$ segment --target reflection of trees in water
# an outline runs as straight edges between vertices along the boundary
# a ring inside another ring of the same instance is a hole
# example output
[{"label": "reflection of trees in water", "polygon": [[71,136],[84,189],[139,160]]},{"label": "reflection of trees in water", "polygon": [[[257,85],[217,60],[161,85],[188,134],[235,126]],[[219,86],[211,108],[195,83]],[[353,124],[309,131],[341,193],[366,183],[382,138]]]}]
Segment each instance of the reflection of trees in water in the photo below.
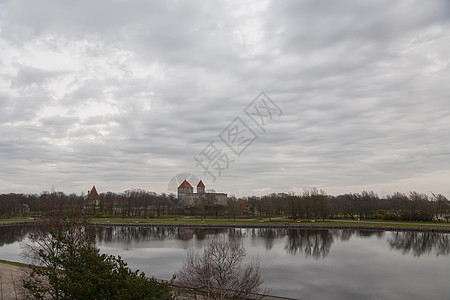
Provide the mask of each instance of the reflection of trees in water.
[{"label": "reflection of trees in water", "polygon": [[40,231],[43,226],[35,225],[15,225],[11,226],[4,226],[0,227],[0,247],[17,242],[20,242],[30,234],[34,234],[36,231]]},{"label": "reflection of trees in water", "polygon": [[357,236],[364,238],[369,238],[375,236],[378,238],[380,238],[384,237],[384,231],[380,231],[366,230],[356,230]]},{"label": "reflection of trees in water", "polygon": [[203,240],[211,235],[213,236],[227,231],[224,229],[211,229],[191,228],[169,227],[149,227],[127,226],[112,226],[110,227],[97,227],[97,240],[100,242],[117,242],[127,244],[135,242],[143,242],[160,241],[168,239],[184,240],[184,241],[193,239],[195,235],[197,240]]},{"label": "reflection of trees in water", "polygon": [[176,228],[148,227],[120,226],[114,226],[110,227],[97,227],[97,240],[100,242],[118,242],[128,244],[135,242],[160,241],[168,238],[177,236],[177,232]]},{"label": "reflection of trees in water", "polygon": [[[149,227],[127,226],[97,227],[97,238],[99,242],[107,242],[122,243],[127,246],[132,243],[141,242],[161,241],[170,239],[186,241],[194,239],[200,241],[221,235],[226,235],[230,239],[239,239],[248,238],[264,244],[266,250],[272,249],[276,241],[287,238],[285,245],[286,252],[290,254],[304,253],[306,257],[312,257],[316,259],[325,258],[328,254],[332,245],[335,240],[348,241],[354,236],[361,237],[373,237],[382,238],[387,234],[383,231],[341,230],[337,229],[329,230],[315,230],[260,228],[194,228],[172,227]],[[391,248],[400,251],[404,254],[410,254],[416,256],[434,252],[438,255],[450,255],[450,234],[427,232],[398,232],[390,234],[387,240]],[[47,234],[46,227],[41,225],[15,225],[0,227],[0,247],[9,244],[22,241],[28,236]]]},{"label": "reflection of trees in water", "polygon": [[28,229],[24,228],[27,226],[4,226],[0,227],[0,246],[2,246],[16,242],[21,241],[27,235]]},{"label": "reflection of trees in water", "polygon": [[331,246],[334,241],[332,234],[329,230],[297,230],[293,229],[287,231],[287,236],[288,238],[285,246],[285,250],[290,254],[305,253],[305,257],[312,257],[316,259],[325,258],[328,254],[330,250]]},{"label": "reflection of trees in water", "polygon": [[370,238],[374,236],[375,236],[379,239],[384,237],[385,233],[384,231],[361,230],[350,230],[346,229],[342,230],[338,229],[330,229],[329,231],[335,239],[338,239],[342,241],[349,241],[351,237],[355,235],[356,236],[363,238]]},{"label": "reflection of trees in water", "polygon": [[273,246],[276,239],[283,239],[287,234],[286,230],[282,229],[266,228],[261,228],[259,229],[254,229],[250,232],[250,236],[253,238],[259,237],[264,238],[265,249],[267,250],[271,250]]},{"label": "reflection of trees in water", "polygon": [[224,228],[193,228],[195,229],[183,228],[186,230],[192,230],[195,235],[196,239],[201,241],[211,236],[213,237],[223,233],[226,233],[228,229]]},{"label": "reflection of trees in water", "polygon": [[230,239],[231,238],[241,239],[247,236],[248,230],[244,228],[229,228],[229,229],[225,231],[228,231],[228,235]]},{"label": "reflection of trees in water", "polygon": [[382,238],[384,236],[384,232],[382,231],[364,230],[357,230],[356,233],[358,237],[365,238],[369,238],[375,236],[378,238]]},{"label": "reflection of trees in water", "polygon": [[349,241],[351,237],[355,234],[356,231],[354,230],[341,230],[333,229],[335,230],[330,230],[330,232],[333,236],[333,237],[342,241]]},{"label": "reflection of trees in water", "polygon": [[293,229],[291,230],[287,230],[287,235],[288,239],[285,246],[285,250],[290,254],[305,253],[305,257],[312,257],[316,259],[324,258],[328,255],[334,240],[348,241],[354,235],[365,238],[376,236],[377,238],[381,238],[385,235],[383,231],[353,230],[341,230],[337,229],[323,230],[297,230]]},{"label": "reflection of trees in water", "polygon": [[391,248],[392,249],[401,251],[404,254],[411,254],[417,257],[426,254],[434,252],[437,255],[448,255],[450,252],[450,240],[448,234],[429,232],[396,232],[391,234],[391,235],[387,240]]},{"label": "reflection of trees in water", "polygon": [[174,235],[175,233],[172,228],[141,227],[121,226],[116,226],[112,227],[97,227],[97,237],[98,241],[103,242],[118,242],[126,244],[129,244],[133,242],[144,241],[150,241],[163,240],[168,237]]}]

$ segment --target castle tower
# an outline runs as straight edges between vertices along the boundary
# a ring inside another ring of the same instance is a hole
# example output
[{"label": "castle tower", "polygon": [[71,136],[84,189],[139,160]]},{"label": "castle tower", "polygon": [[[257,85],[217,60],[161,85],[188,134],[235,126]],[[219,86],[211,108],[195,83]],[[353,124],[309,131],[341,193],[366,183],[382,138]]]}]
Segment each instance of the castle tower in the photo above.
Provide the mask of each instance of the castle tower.
[{"label": "castle tower", "polygon": [[193,192],[193,188],[189,183],[187,180],[184,180],[182,184],[178,187],[178,194],[183,193],[181,194],[187,193],[192,194]]},{"label": "castle tower", "polygon": [[203,180],[200,180],[197,186],[197,193],[199,194],[201,193],[205,193],[205,186],[202,181]]},{"label": "castle tower", "polygon": [[88,204],[94,208],[95,209],[100,203],[100,198],[95,186],[96,185],[94,185],[91,191],[88,191],[87,200],[88,200]]},{"label": "castle tower", "polygon": [[91,191],[88,191],[88,199],[91,200],[98,200],[99,198],[98,192],[97,191],[95,185],[94,185]]}]

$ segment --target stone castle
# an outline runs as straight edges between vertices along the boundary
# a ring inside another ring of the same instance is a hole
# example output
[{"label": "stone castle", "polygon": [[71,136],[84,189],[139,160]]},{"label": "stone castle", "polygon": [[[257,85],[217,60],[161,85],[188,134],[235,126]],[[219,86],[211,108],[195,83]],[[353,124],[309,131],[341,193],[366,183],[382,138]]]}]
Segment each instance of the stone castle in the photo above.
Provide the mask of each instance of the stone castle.
[{"label": "stone castle", "polygon": [[191,205],[203,198],[213,200],[216,204],[227,205],[227,194],[223,193],[215,193],[206,192],[204,183],[200,180],[197,185],[197,193],[194,193],[192,185],[185,179],[182,184],[178,188],[178,199],[184,201],[186,205]]}]

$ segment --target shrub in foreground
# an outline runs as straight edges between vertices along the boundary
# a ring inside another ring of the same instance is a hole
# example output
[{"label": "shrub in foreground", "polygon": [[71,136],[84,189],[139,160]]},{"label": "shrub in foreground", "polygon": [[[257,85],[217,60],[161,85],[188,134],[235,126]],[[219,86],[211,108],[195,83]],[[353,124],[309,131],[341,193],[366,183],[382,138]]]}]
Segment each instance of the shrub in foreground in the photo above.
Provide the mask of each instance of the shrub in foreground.
[{"label": "shrub in foreground", "polygon": [[132,271],[120,257],[99,253],[99,249],[95,245],[95,235],[88,225],[67,220],[51,227],[50,233],[43,232],[33,237],[33,243],[26,246],[26,255],[33,260],[36,265],[31,267],[27,277],[23,281],[23,286],[30,296],[36,299],[161,299],[172,299],[170,283],[157,284],[156,280],[147,278],[144,273]]}]

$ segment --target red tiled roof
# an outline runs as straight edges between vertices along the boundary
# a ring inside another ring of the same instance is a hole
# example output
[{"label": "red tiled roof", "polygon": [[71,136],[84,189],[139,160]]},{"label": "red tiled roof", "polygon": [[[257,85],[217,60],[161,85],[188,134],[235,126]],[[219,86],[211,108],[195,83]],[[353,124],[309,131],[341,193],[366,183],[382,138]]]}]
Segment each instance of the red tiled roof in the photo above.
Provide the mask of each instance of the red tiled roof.
[{"label": "red tiled roof", "polygon": [[88,196],[90,200],[91,199],[95,199],[99,198],[98,192],[97,191],[95,187],[94,185]]},{"label": "red tiled roof", "polygon": [[178,187],[181,188],[194,188],[189,184],[190,183],[186,181],[188,180],[184,180],[183,183]]},{"label": "red tiled roof", "polygon": [[202,181],[203,180],[200,180],[197,186],[198,187],[205,187],[205,186]]}]

